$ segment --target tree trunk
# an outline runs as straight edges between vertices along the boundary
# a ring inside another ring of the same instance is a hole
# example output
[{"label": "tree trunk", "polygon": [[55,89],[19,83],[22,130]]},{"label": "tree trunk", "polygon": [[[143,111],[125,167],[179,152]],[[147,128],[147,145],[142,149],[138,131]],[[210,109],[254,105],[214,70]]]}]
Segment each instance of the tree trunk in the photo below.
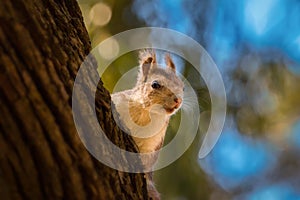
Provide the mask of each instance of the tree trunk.
[{"label": "tree trunk", "polygon": [[[89,38],[76,0],[1,0],[0,5],[0,152],[0,198],[4,200],[9,199],[142,199],[148,199],[144,174],[133,174],[120,172],[103,165],[88,153],[77,134],[72,115],[72,90],[76,74],[82,62],[91,49]],[[132,151],[137,151],[131,138],[119,130],[112,117],[110,106],[110,95],[99,81],[98,90],[95,101],[99,121],[108,133],[112,133],[113,142],[126,149]],[[93,75],[97,75],[95,66]]]}]

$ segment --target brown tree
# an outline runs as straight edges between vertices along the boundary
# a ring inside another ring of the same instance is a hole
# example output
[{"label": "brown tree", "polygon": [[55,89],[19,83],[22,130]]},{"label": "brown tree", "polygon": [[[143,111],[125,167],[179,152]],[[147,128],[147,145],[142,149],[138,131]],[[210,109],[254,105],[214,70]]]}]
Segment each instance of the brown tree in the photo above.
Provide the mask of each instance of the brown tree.
[{"label": "brown tree", "polygon": [[[1,0],[0,6],[0,117],[0,199],[139,199],[148,199],[144,174],[133,174],[120,172],[103,165],[89,154],[83,145],[77,134],[72,115],[72,90],[76,74],[82,62],[91,50],[89,38],[76,0],[64,0],[60,1],[52,0]],[[127,150],[137,151],[130,137],[119,130],[112,117],[110,105],[110,96],[101,83],[88,83],[98,85],[98,91],[95,99],[99,122],[105,129],[114,143]],[[95,64],[94,70],[91,74],[97,76]],[[99,151],[106,151],[100,145]],[[91,106],[87,104],[87,109]]]}]

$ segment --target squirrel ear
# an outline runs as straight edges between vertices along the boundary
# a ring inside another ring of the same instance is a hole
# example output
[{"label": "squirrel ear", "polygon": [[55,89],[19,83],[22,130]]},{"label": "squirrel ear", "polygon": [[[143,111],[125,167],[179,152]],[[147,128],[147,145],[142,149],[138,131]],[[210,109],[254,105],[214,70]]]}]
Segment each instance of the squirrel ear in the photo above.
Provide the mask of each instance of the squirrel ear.
[{"label": "squirrel ear", "polygon": [[176,70],[174,62],[173,62],[169,53],[165,54],[165,61],[167,65],[172,71],[176,72]]},{"label": "squirrel ear", "polygon": [[151,69],[155,67],[156,59],[156,55],[154,50],[145,50],[140,52],[139,57],[140,71],[139,78],[142,79],[143,82],[147,80],[147,77]]}]

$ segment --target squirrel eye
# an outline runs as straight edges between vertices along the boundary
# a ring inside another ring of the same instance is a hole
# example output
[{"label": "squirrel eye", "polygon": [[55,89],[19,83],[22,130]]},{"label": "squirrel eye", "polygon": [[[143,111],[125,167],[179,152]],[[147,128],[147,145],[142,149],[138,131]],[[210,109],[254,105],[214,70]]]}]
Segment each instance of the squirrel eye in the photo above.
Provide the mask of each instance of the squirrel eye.
[{"label": "squirrel eye", "polygon": [[151,87],[155,89],[157,89],[161,88],[161,85],[157,82],[159,81],[153,81]]}]

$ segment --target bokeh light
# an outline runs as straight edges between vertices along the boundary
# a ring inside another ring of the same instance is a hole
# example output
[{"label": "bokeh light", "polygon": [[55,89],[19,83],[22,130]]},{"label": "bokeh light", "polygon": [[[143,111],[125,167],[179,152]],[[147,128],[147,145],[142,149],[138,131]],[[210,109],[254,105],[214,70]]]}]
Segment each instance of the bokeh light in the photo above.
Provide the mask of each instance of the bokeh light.
[{"label": "bokeh light", "polygon": [[108,39],[107,38],[104,42],[103,40],[103,44],[100,49],[99,47],[98,50],[99,53],[104,59],[109,60],[113,58],[118,55],[119,51],[119,45],[117,41],[112,37]]},{"label": "bokeh light", "polygon": [[110,7],[107,5],[101,2],[96,4],[91,8],[89,15],[90,19],[93,23],[94,24],[98,26],[103,26],[107,24],[110,20],[112,15],[112,11]]}]

